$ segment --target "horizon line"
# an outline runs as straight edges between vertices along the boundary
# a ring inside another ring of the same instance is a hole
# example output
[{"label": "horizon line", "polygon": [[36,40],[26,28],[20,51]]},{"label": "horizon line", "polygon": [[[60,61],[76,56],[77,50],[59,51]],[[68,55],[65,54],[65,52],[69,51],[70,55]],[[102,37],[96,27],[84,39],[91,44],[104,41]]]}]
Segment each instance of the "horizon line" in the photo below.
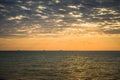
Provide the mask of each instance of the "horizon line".
[{"label": "horizon line", "polygon": [[62,51],[60,52],[65,51],[120,51],[120,50],[0,50],[1,51]]}]

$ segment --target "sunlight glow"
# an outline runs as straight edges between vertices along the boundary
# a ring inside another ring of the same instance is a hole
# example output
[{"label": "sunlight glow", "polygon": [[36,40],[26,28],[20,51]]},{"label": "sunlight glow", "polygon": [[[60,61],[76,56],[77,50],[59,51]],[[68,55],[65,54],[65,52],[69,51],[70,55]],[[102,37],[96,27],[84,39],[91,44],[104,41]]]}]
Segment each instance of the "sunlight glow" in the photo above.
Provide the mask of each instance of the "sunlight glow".
[{"label": "sunlight glow", "polygon": [[74,50],[104,50],[108,50],[112,49],[113,50],[120,49],[118,46],[120,43],[120,16],[119,9],[120,7],[117,0],[2,0],[0,4],[0,9],[1,7],[0,14],[0,49],[30,49],[38,49],[42,50],[53,49],[57,50],[60,49],[69,50],[67,49]]}]

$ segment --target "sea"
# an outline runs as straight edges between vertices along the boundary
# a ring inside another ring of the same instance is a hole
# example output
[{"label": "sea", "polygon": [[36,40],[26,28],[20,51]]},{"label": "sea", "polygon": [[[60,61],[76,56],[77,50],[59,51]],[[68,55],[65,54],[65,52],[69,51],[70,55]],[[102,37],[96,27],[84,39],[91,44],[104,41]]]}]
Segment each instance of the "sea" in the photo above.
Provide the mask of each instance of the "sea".
[{"label": "sea", "polygon": [[120,51],[0,51],[0,80],[120,80]]}]

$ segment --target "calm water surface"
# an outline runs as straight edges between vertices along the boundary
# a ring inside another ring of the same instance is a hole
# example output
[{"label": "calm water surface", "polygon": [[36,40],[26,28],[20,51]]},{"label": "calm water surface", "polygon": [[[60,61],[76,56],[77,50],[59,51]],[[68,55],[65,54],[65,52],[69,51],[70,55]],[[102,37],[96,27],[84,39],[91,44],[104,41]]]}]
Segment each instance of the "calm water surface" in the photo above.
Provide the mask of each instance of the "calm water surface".
[{"label": "calm water surface", "polygon": [[0,54],[0,80],[120,80],[120,52],[118,51],[92,51],[88,52],[82,51],[30,51],[12,51],[4,52],[6,51],[1,51]]}]

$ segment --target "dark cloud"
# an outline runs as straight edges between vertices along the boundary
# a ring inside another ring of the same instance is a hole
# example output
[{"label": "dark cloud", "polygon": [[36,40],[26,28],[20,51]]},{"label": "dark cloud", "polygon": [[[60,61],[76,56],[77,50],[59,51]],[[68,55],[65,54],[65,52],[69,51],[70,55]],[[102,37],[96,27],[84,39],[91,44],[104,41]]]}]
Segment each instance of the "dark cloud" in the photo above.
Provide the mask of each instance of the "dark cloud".
[{"label": "dark cloud", "polygon": [[120,34],[120,29],[113,29],[109,30],[105,30],[104,32],[108,34]]},{"label": "dark cloud", "polygon": [[[27,26],[27,30],[28,29],[37,24],[41,25],[37,27],[40,27],[37,33],[51,33],[59,31],[69,27],[71,27],[72,24],[77,23],[92,22],[96,22],[100,24],[99,28],[101,26],[103,30],[103,27],[108,26],[109,23],[113,23],[110,25],[114,25],[114,22],[120,22],[120,0],[0,0],[0,29],[2,29],[0,33],[1,35],[5,35],[9,34],[9,35],[14,33],[19,34],[26,34],[25,32],[19,33],[15,30],[17,29],[21,29],[22,26]],[[115,30],[115,31],[110,29],[110,31],[102,31],[105,33],[115,33],[119,34],[120,32],[119,30]],[[8,31],[6,32],[5,33],[5,29],[6,27]],[[115,26],[112,26],[108,28],[112,28]],[[45,30],[41,31],[41,28]],[[77,20],[80,19],[81,21]],[[107,22],[107,23],[104,22],[108,21]]]}]

